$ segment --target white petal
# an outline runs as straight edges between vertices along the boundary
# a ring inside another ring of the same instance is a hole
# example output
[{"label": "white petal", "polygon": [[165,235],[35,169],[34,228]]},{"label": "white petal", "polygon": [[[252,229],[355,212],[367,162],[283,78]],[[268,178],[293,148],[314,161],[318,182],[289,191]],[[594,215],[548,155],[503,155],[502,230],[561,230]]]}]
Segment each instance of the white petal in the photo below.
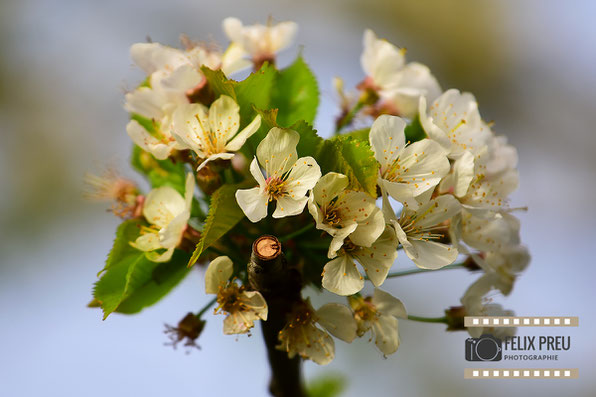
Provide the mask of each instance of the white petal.
[{"label": "white petal", "polygon": [[403,66],[405,62],[404,53],[394,45],[382,39],[378,39],[371,30],[366,30],[364,36],[364,50],[361,59],[362,66],[367,75],[371,77],[376,85],[382,87],[390,83],[396,74]]},{"label": "white petal", "polygon": [[307,197],[296,198],[292,198],[288,196],[283,196],[285,197],[280,197],[276,200],[277,202],[276,208],[273,214],[272,213],[273,218],[280,218],[288,216],[293,216],[302,213],[307,203],[308,199]]},{"label": "white petal", "polygon": [[381,164],[381,171],[391,166],[405,148],[405,136],[404,129],[406,126],[406,122],[398,116],[380,115],[374,122],[371,128],[369,136],[369,140],[376,159]]},{"label": "white petal", "polygon": [[196,87],[203,80],[203,76],[190,64],[186,64],[177,68],[168,76],[162,79],[160,82],[165,88],[183,93]]},{"label": "white petal", "polygon": [[299,134],[295,131],[274,127],[269,131],[267,135],[260,143],[257,148],[257,157],[260,164],[266,171],[267,177],[281,177],[284,173],[290,169],[297,159],[297,154],[296,147],[300,138]]},{"label": "white petal", "polygon": [[139,236],[134,242],[130,242],[131,246],[142,251],[151,251],[156,250],[162,248],[159,239],[158,235],[154,233],[146,233],[146,234]]},{"label": "white petal", "polygon": [[238,43],[242,42],[242,34],[243,24],[238,18],[228,17],[223,20],[222,25],[223,29],[225,33],[232,42]]},{"label": "white petal", "polygon": [[290,21],[284,21],[286,22],[281,22],[274,26],[270,28],[270,34],[271,46],[269,50],[274,53],[282,50],[288,47],[293,41],[298,29],[298,25],[294,22]]},{"label": "white petal", "polygon": [[180,141],[187,145],[187,147],[193,150],[203,158],[212,153],[207,153],[208,147],[205,141],[206,134],[208,133],[208,118],[207,109],[202,104],[194,103],[193,104],[179,105],[173,113],[172,134]]},{"label": "white petal", "polygon": [[164,227],[175,217],[184,211],[186,207],[184,198],[174,189],[168,186],[162,186],[151,191],[146,198],[143,207],[143,215],[150,223],[160,227]]},{"label": "white petal", "polygon": [[384,315],[390,315],[396,317],[403,318],[407,318],[407,312],[402,302],[398,299],[394,297],[390,294],[378,288],[375,288],[373,297],[372,302],[378,312]]},{"label": "white petal", "polygon": [[184,232],[187,226],[188,219],[190,218],[190,210],[185,210],[172,219],[166,226],[159,231],[160,244],[165,248],[175,248],[180,242],[182,238]]},{"label": "white petal", "polygon": [[217,294],[220,287],[224,286],[232,275],[233,273],[233,264],[230,258],[226,256],[220,256],[211,261],[205,273],[205,293],[212,294]]},{"label": "white petal", "polygon": [[189,62],[188,60],[182,51],[171,47],[164,46],[158,43],[137,43],[132,45],[130,50],[133,61],[149,75],[159,70],[163,69],[174,70],[180,66]]},{"label": "white petal", "polygon": [[321,177],[321,173],[320,168],[315,159],[309,156],[305,157],[299,158],[292,166],[286,180],[287,186],[285,191],[290,197],[297,198],[304,196],[307,192],[309,190],[313,188]]},{"label": "white petal", "polygon": [[125,97],[125,103],[124,108],[129,112],[138,114],[146,118],[160,122],[165,115],[163,108],[167,102],[167,98],[158,92],[148,87],[140,87],[126,94]]},{"label": "white petal", "polygon": [[222,56],[221,65],[221,69],[226,76],[228,76],[236,72],[251,67],[251,62],[243,58],[247,54],[242,47],[236,43],[232,42]]},{"label": "white petal", "polygon": [[217,143],[215,144],[225,146],[226,143],[235,135],[239,128],[239,124],[240,120],[239,115],[239,106],[232,98],[226,95],[221,95],[218,99],[213,102],[209,109],[209,113],[208,117],[211,134],[215,139]]},{"label": "white petal", "polygon": [[457,259],[458,253],[457,249],[451,246],[431,241],[413,239],[409,239],[409,241],[416,251],[416,257],[413,257],[406,249],[406,253],[419,268],[436,270],[452,263]]},{"label": "white petal", "polygon": [[243,295],[242,299],[244,306],[254,313],[260,320],[266,321],[268,316],[268,307],[266,302],[264,298],[259,291],[246,291],[241,295]]},{"label": "white petal", "polygon": [[421,124],[428,137],[433,140],[437,142],[442,146],[445,151],[449,152],[451,148],[451,142],[448,137],[446,133],[434,123],[434,118],[427,115],[427,101],[425,97],[421,96],[419,100],[419,116]]},{"label": "white petal", "polygon": [[371,215],[364,221],[358,223],[358,226],[354,232],[350,234],[350,240],[356,245],[365,247],[369,246],[375,242],[385,229],[385,221],[382,213],[380,209],[375,207]]},{"label": "white petal", "polygon": [[344,296],[351,295],[360,291],[364,285],[364,280],[352,258],[347,255],[340,255],[339,257],[327,263],[324,268],[323,273],[322,286],[331,292]]},{"label": "white petal", "polygon": [[397,250],[398,242],[394,231],[390,228],[386,228],[382,235],[369,247],[363,247],[358,251],[356,251],[353,255],[364,268],[369,278],[375,286],[381,285],[384,281],[397,256]]},{"label": "white petal", "polygon": [[235,195],[237,202],[240,207],[251,222],[255,223],[266,217],[267,215],[268,197],[259,186],[251,189],[238,189]]},{"label": "white petal", "polygon": [[127,125],[126,129],[128,134],[132,141],[142,149],[152,154],[156,159],[161,160],[167,159],[173,149],[173,145],[167,145],[151,135],[135,120],[131,120]]},{"label": "white petal", "polygon": [[456,160],[453,167],[454,187],[454,195],[458,197],[464,196],[467,192],[468,188],[474,177],[474,158],[473,154],[469,151],[465,151],[461,157]]},{"label": "white petal", "polygon": [[398,321],[395,317],[387,315],[381,315],[373,324],[373,332],[375,336],[375,344],[384,355],[392,354],[396,352],[399,346]]},{"label": "white petal", "polygon": [[318,318],[317,322],[322,326],[330,333],[334,336],[348,343],[352,342],[356,338],[357,325],[355,321],[351,310],[344,305],[336,303],[327,303],[318,309],[316,313]]},{"label": "white petal", "polygon": [[171,248],[164,252],[165,253],[160,254],[155,251],[146,252],[145,256],[151,261],[153,262],[162,263],[169,262],[174,252],[174,248]]},{"label": "white petal", "polygon": [[229,141],[226,145],[226,150],[231,151],[238,151],[243,146],[247,139],[253,135],[260,128],[261,122],[261,116],[257,115],[250,124],[245,127],[245,128]]},{"label": "white petal", "polygon": [[190,210],[192,203],[192,199],[194,198],[195,184],[195,177],[193,173],[187,173],[185,181],[185,195],[184,193],[185,204],[186,204],[185,208],[190,211]]},{"label": "white petal", "polygon": [[220,159],[223,160],[230,160],[234,157],[235,153],[229,153],[223,152],[225,153],[218,153],[210,155],[204,159],[204,160],[197,168],[197,172],[199,171],[206,166],[209,162]]},{"label": "white petal", "polygon": [[422,206],[416,210],[415,223],[417,227],[424,228],[436,226],[453,217],[461,211],[461,205],[452,195],[441,195]]},{"label": "white petal", "polygon": [[334,198],[338,196],[343,191],[348,187],[349,183],[348,177],[342,174],[333,172],[329,172],[320,178],[313,190],[314,194],[314,199],[319,206],[324,207]]},{"label": "white petal", "polygon": [[256,158],[255,156],[252,161],[249,168],[251,174],[257,182],[258,183],[260,187],[264,188],[266,184],[266,182],[264,178],[260,167]]}]

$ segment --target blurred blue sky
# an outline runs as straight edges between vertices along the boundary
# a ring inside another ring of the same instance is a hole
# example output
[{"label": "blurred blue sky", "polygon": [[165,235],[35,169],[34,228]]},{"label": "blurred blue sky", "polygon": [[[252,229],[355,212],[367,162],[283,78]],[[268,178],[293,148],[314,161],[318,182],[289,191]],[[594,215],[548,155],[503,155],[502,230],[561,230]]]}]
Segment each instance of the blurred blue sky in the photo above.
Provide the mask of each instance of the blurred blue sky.
[{"label": "blurred blue sky", "polygon": [[[506,135],[519,148],[521,185],[511,204],[530,208],[521,215],[523,240],[530,248],[534,259],[509,298],[494,298],[521,315],[579,315],[580,327],[571,331],[573,350],[561,356],[559,366],[580,368],[579,381],[463,381],[465,333],[445,333],[441,325],[400,322],[402,344],[398,353],[385,360],[365,339],[348,346],[337,341],[336,361],[324,368],[305,363],[308,380],[324,372],[339,372],[350,378],[346,396],[373,395],[515,395],[532,392],[548,395],[593,396],[596,348],[593,313],[595,265],[593,252],[596,151],[596,50],[595,2],[585,1],[431,1],[420,4],[386,1],[218,1],[56,1],[26,0],[0,3],[0,41],[3,53],[0,63],[0,178],[3,188],[0,197],[0,396],[212,395],[264,396],[269,372],[258,328],[252,337],[224,337],[220,317],[211,320],[199,341],[203,349],[188,355],[161,345],[168,340],[162,333],[164,322],[174,323],[206,302],[200,272],[195,272],[163,302],[133,317],[114,315],[102,323],[99,311],[87,309],[92,283],[110,247],[118,221],[103,211],[104,206],[81,201],[83,173],[115,162],[125,174],[133,176],[126,163],[131,145],[124,129],[128,117],[122,108],[124,87],[134,87],[143,77],[132,65],[127,48],[149,35],[155,41],[176,46],[179,34],[225,42],[219,22],[227,16],[237,16],[248,22],[265,21],[270,14],[278,20],[293,19],[301,25],[296,45],[281,55],[280,65],[290,63],[300,46],[318,77],[322,94],[317,126],[323,135],[330,130],[336,110],[331,81],[337,74],[353,85],[363,78],[359,63],[362,31],[369,27],[396,44],[408,47],[408,59],[428,63],[444,87],[474,91],[485,119],[496,120],[496,132]],[[449,305],[457,304],[466,287],[477,277],[458,270],[389,280],[384,286],[404,301],[410,313],[433,316]],[[412,266],[402,258],[396,266]]]}]

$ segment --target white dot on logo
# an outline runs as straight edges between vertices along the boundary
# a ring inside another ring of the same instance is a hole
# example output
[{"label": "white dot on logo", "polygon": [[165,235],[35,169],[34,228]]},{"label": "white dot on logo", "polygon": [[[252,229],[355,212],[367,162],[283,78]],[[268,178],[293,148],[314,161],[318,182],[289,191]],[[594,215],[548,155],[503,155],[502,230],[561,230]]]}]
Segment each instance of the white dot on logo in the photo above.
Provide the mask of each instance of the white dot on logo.
[{"label": "white dot on logo", "polygon": [[550,319],[546,318],[542,321],[544,321],[544,325],[550,325]]},{"label": "white dot on logo", "polygon": [[550,371],[546,370],[544,372],[544,376],[546,377],[550,377]]},{"label": "white dot on logo", "polygon": [[479,320],[478,318],[474,318],[472,321],[473,324],[475,325],[479,325]]},{"label": "white dot on logo", "polygon": [[509,371],[503,371],[503,376],[507,377],[511,376],[510,375]]},{"label": "white dot on logo", "polygon": [[571,321],[569,318],[565,318],[567,319],[564,319],[564,324],[566,325],[570,325]]},{"label": "white dot on logo", "polygon": [[530,371],[523,371],[523,376],[527,377],[530,376]]},{"label": "white dot on logo", "polygon": [[489,323],[489,319],[485,318],[484,320],[483,318],[483,323],[484,325],[488,325]]},{"label": "white dot on logo", "polygon": [[559,377],[560,375],[560,371],[556,370],[558,371],[554,371],[554,375],[555,377]]},{"label": "white dot on logo", "polygon": [[565,377],[569,377],[571,376],[571,372],[567,370],[565,372],[564,370],[564,375]]},{"label": "white dot on logo", "polygon": [[520,321],[518,318],[517,318],[513,319],[514,326],[515,325],[519,325]]},{"label": "white dot on logo", "polygon": [[495,371],[497,370],[493,371],[493,375],[494,377],[498,377],[499,375],[499,371]]},{"label": "white dot on logo", "polygon": [[513,371],[513,376],[516,377],[520,376],[520,372],[518,371]]},{"label": "white dot on logo", "polygon": [[474,377],[478,377],[479,375],[479,371],[473,371],[473,375]]},{"label": "white dot on logo", "polygon": [[534,325],[538,325],[540,324],[540,320],[539,318],[535,318],[534,321]]},{"label": "white dot on logo", "polygon": [[530,319],[528,318],[524,318],[523,320],[523,324],[525,325],[529,325],[530,323]]},{"label": "white dot on logo", "polygon": [[510,321],[509,319],[503,319],[503,324],[505,325],[509,325]]},{"label": "white dot on logo", "polygon": [[538,370],[534,371],[534,376],[536,377],[540,376],[540,371],[536,371]]},{"label": "white dot on logo", "polygon": [[554,323],[555,325],[559,325],[560,324],[560,320],[561,319],[558,318],[554,319]]},{"label": "white dot on logo", "polygon": [[498,318],[494,318],[493,321],[493,325],[499,325],[499,320]]},{"label": "white dot on logo", "polygon": [[488,377],[489,375],[489,371],[483,371],[483,375],[484,377]]}]

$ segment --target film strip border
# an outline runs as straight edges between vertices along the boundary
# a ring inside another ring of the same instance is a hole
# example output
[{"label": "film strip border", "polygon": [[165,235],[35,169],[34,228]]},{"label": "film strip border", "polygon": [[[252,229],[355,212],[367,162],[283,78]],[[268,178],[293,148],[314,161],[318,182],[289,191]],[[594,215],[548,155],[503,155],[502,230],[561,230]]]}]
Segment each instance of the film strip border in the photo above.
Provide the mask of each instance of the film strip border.
[{"label": "film strip border", "polygon": [[529,369],[527,368],[501,369],[466,368],[464,372],[464,378],[467,379],[579,379],[579,369],[567,368]]},{"label": "film strip border", "polygon": [[520,327],[524,326],[529,327],[575,327],[579,326],[579,317],[568,316],[558,317],[540,317],[534,316],[514,317],[492,316],[464,316],[464,326],[467,327]]}]

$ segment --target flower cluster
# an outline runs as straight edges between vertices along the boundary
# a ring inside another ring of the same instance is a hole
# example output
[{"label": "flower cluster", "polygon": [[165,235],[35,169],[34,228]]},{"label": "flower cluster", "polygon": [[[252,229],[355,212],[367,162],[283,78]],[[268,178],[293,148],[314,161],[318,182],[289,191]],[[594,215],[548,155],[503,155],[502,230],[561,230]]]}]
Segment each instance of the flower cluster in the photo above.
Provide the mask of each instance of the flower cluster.
[{"label": "flower cluster", "polygon": [[[328,303],[315,310],[307,297],[295,301],[279,334],[277,348],[324,365],[334,358],[334,337],[349,343],[368,333],[383,356],[395,353],[399,345],[398,318],[409,318],[403,302],[380,288],[387,278],[401,275],[391,271],[401,250],[416,267],[408,272],[435,270],[472,261],[484,273],[464,294],[459,315],[510,315],[486,298],[493,290],[508,295],[518,274],[530,263],[528,251],[520,242],[520,224],[508,199],[518,185],[517,152],[482,119],[474,95],[453,89],[443,91],[427,66],[405,60],[405,51],[366,30],[361,62],[365,77],[352,93],[345,93],[342,80],[335,80],[342,100],[335,136],[324,139],[311,127],[319,100],[316,80],[300,56],[290,68],[277,69],[276,54],[290,45],[298,29],[294,22],[247,26],[234,17],[223,21],[223,28],[231,42],[225,51],[213,44],[196,43],[184,38],[184,50],[151,42],[132,45],[132,60],[148,75],[142,84],[126,95],[125,109],[132,115],[126,129],[135,146],[132,163],[149,181],[153,189],[144,196],[134,184],[101,185],[102,194],[127,205],[124,222],[94,295],[106,316],[113,311],[134,312],[157,301],[187,274],[186,265],[209,263],[205,273],[205,293],[214,295],[215,313],[225,313],[224,334],[247,334],[258,320],[267,321],[275,302],[249,282],[250,242],[262,234],[274,234],[284,243],[289,269],[297,274],[298,291],[309,285],[343,297],[348,305]],[[255,72],[241,82],[229,76],[252,65]],[[206,309],[189,316],[197,323],[202,331]],[[348,131],[355,119],[370,122],[368,128]],[[274,289],[277,275],[273,275],[267,291]],[[299,95],[294,90],[293,80],[301,82]],[[489,328],[486,332],[512,332]]]}]

